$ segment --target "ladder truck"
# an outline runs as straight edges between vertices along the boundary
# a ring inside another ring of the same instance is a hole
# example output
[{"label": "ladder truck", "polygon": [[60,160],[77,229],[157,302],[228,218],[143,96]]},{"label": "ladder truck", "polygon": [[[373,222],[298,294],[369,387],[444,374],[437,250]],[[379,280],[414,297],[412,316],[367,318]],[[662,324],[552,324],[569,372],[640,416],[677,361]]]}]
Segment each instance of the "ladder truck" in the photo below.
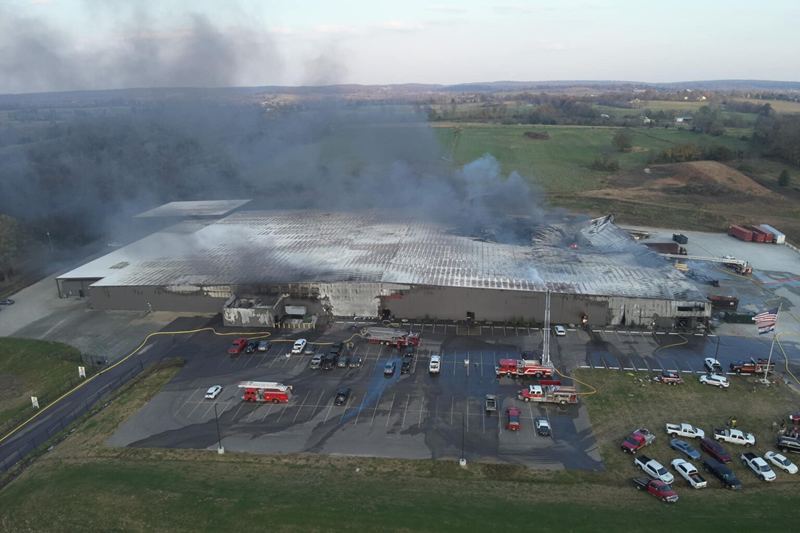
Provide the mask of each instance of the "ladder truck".
[{"label": "ladder truck", "polygon": [[419,334],[415,333],[411,333],[407,331],[394,328],[380,327],[365,327],[362,331],[363,337],[371,343],[394,346],[394,347],[419,346],[420,342]]}]

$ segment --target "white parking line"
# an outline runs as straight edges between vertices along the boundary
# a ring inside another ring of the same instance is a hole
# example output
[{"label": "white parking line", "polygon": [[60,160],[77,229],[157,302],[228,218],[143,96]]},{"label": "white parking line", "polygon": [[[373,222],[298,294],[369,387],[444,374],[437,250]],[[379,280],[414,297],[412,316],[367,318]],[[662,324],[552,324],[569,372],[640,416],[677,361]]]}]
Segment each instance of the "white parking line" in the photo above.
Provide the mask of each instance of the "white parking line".
[{"label": "white parking line", "polygon": [[360,413],[363,411],[364,403],[367,397],[367,395],[365,394],[358,411],[357,416],[354,422],[354,426],[355,425],[357,424],[360,417]]},{"label": "white parking line", "polygon": [[347,403],[345,404],[339,424],[341,425],[343,423],[346,412],[352,402],[356,397],[356,395],[353,395],[352,397],[348,399]]},{"label": "white parking line", "polygon": [[187,418],[190,418],[194,412],[202,403],[202,401],[198,401],[196,406],[195,407],[187,416]]},{"label": "white parking line", "polygon": [[264,422],[266,418],[270,413],[276,404],[272,403],[271,403],[267,412],[262,418],[262,422]]},{"label": "white parking line", "polygon": [[175,413],[175,415],[177,415],[189,401],[198,391],[202,391],[202,387],[201,387],[192,392],[192,393],[187,399],[184,403]]},{"label": "white parking line", "polygon": [[382,397],[382,393],[380,394],[378,398],[374,408],[373,409],[373,416],[371,420],[370,427],[374,424],[374,420],[376,415],[379,404]]},{"label": "white parking line", "polygon": [[396,396],[396,394],[393,394],[392,400],[387,418],[386,426],[387,428],[391,417],[391,413],[393,408],[393,404]]},{"label": "white parking line", "polygon": [[330,400],[330,403],[329,408],[324,419],[323,424],[326,423],[329,416],[332,408],[334,404],[334,400]]},{"label": "white parking line", "polygon": [[306,395],[306,396],[301,404],[301,405],[292,422],[293,423],[295,422],[297,417],[302,410],[303,406],[304,406],[305,402],[310,394],[310,390],[309,390]]},{"label": "white parking line", "polygon": [[410,395],[407,395],[407,401],[403,417],[402,421],[401,428],[403,428],[405,423],[405,419],[408,411],[408,407],[410,400]]}]

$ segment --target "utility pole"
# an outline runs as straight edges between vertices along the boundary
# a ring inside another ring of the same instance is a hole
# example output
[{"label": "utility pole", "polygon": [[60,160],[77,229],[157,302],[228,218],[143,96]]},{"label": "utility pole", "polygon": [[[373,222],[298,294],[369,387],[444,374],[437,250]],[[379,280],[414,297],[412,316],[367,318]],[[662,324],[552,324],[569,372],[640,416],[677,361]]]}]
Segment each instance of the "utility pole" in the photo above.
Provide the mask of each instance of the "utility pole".
[{"label": "utility pole", "polygon": [[777,327],[780,313],[782,306],[780,302],[776,315],[776,319],[774,325],[773,333],[773,337],[769,354],[768,362],[765,371],[762,383],[769,385],[768,376],[770,366],[775,343],[777,336]]},{"label": "utility pole", "polygon": [[221,435],[219,425],[217,409],[217,405],[215,401],[214,406],[216,425],[218,436],[218,452],[220,455],[224,454],[224,449],[221,445]]},{"label": "utility pole", "polygon": [[46,233],[48,237],[49,244],[51,249],[51,253],[55,252],[54,251],[54,249],[51,237],[49,231],[49,229]]}]

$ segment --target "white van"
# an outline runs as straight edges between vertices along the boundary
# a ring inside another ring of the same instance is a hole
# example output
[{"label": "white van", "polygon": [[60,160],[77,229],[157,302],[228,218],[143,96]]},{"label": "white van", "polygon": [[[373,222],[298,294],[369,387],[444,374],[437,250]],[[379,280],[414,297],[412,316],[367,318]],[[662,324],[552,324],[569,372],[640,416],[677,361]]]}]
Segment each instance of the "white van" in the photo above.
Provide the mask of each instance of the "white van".
[{"label": "white van", "polygon": [[441,364],[441,357],[438,355],[432,355],[430,359],[429,366],[429,373],[435,374],[440,372]]}]

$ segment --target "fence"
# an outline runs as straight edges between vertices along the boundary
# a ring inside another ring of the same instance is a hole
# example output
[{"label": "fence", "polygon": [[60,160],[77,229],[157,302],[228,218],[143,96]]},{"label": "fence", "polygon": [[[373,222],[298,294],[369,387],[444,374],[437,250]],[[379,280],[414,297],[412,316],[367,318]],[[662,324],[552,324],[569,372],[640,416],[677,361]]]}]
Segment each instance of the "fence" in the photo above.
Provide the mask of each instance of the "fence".
[{"label": "fence", "polygon": [[[16,449],[10,452],[3,450],[4,457],[0,460],[0,473],[6,472],[16,464],[71,424],[88,411],[101,400],[114,392],[144,371],[144,367],[141,363],[120,376],[113,378],[92,395],[57,420],[48,422],[31,436],[16,444]],[[8,433],[3,431],[3,435]]]},{"label": "fence", "polygon": [[[73,377],[41,396],[37,396],[40,409],[45,407],[72,389],[81,382],[91,377],[102,369],[97,366],[85,366],[86,378]],[[28,403],[25,407],[2,424],[0,431],[0,437],[5,435],[35,414],[36,410],[33,408],[32,403]]]}]

